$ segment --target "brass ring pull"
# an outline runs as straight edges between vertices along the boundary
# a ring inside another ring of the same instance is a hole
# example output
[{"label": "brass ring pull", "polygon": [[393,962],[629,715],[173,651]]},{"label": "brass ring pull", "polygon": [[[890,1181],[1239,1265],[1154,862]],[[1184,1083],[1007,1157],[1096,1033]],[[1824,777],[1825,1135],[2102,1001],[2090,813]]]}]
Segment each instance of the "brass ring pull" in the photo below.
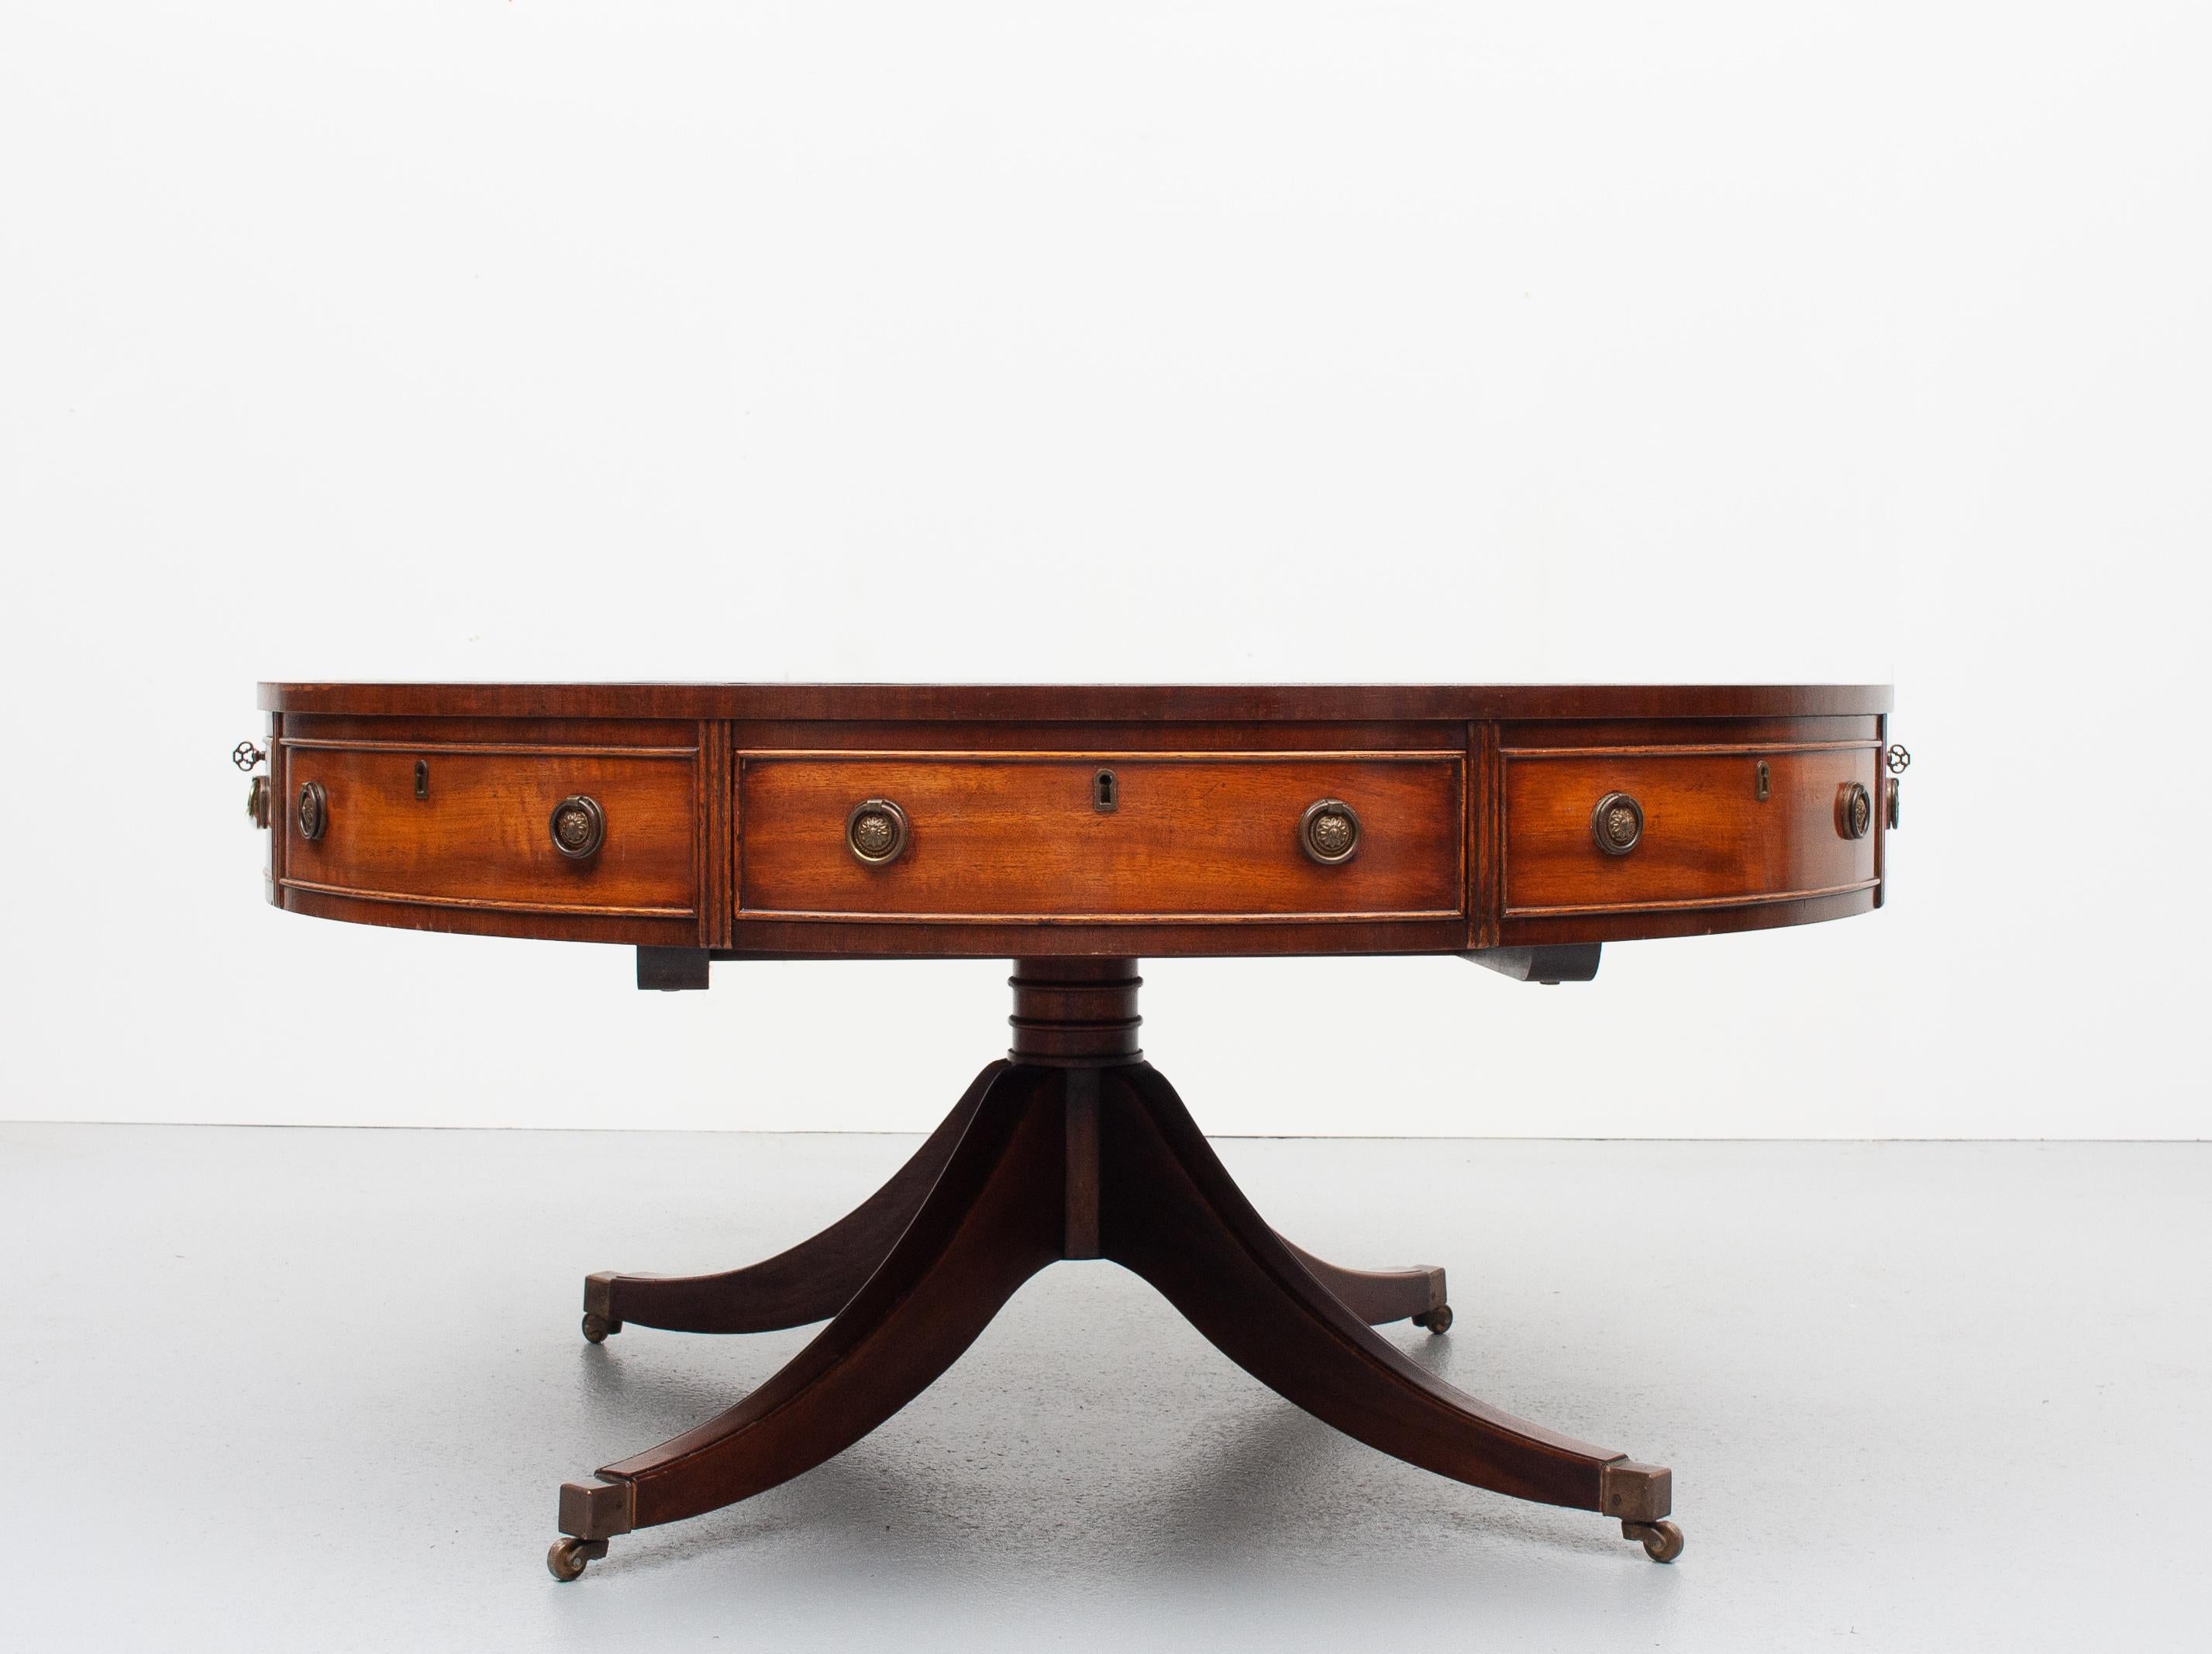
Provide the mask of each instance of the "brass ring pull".
[{"label": "brass ring pull", "polygon": [[1322,799],[1310,805],[1302,814],[1298,832],[1299,844],[1310,859],[1324,865],[1338,865],[1349,861],[1357,853],[1361,837],[1361,823],[1352,806],[1337,799]]},{"label": "brass ring pull", "polygon": [[554,847],[562,856],[577,860],[587,860],[597,853],[605,841],[606,823],[604,812],[595,800],[586,795],[570,795],[556,805],[549,818],[549,830]]},{"label": "brass ring pull", "polygon": [[323,786],[318,781],[310,781],[301,786],[296,797],[295,811],[295,819],[301,837],[307,841],[320,840],[328,826],[329,812],[326,795]]},{"label": "brass ring pull", "polygon": [[1862,782],[1851,781],[1841,785],[1838,792],[1835,813],[1837,831],[1845,840],[1856,840],[1866,836],[1873,824],[1874,807],[1870,792]]},{"label": "brass ring pull", "polygon": [[884,866],[898,859],[908,842],[908,821],[901,806],[887,799],[868,799],[853,806],[847,818],[845,833],[848,847],[858,860],[870,866]]},{"label": "brass ring pull", "polygon": [[1619,791],[1603,794],[1593,809],[1590,830],[1596,847],[1607,855],[1626,856],[1640,842],[1645,821],[1640,804],[1631,795]]}]

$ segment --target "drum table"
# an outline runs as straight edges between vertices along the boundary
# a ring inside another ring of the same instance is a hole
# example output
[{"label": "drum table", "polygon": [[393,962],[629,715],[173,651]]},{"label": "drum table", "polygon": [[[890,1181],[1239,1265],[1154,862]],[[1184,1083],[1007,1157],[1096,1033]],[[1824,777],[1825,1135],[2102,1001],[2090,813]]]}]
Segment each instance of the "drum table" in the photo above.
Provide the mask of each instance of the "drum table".
[{"label": "drum table", "polygon": [[1668,1469],[1522,1421],[1440,1382],[1372,1328],[1402,1319],[1443,1335],[1453,1323],[1442,1268],[1353,1270],[1304,1253],[1254,1211],[1138,1040],[1138,956],[1437,953],[1479,961],[1522,982],[1589,981],[1603,943],[1812,922],[1879,908],[1905,751],[1887,745],[1887,687],[1012,686],[275,684],[260,686],[266,749],[240,743],[254,818],[269,830],[268,899],[289,912],[381,926],[634,946],[641,988],[705,988],[711,961],[738,958],[1011,957],[1013,1037],[898,1174],[842,1220],[769,1261],[706,1276],[594,1274],[585,1280],[583,1335],[597,1344],[629,1326],[726,1334],[828,1323],[789,1365],[715,1419],[560,1489],[552,1572],[572,1580],[618,1535],[710,1511],[796,1477],[872,1431],[945,1371],[1029,1276],[1060,1259],[1111,1259],[1146,1280],[1228,1357],[1285,1397],[1380,1450],[1462,1482],[1613,1517],[1658,1561],[1680,1554]]}]

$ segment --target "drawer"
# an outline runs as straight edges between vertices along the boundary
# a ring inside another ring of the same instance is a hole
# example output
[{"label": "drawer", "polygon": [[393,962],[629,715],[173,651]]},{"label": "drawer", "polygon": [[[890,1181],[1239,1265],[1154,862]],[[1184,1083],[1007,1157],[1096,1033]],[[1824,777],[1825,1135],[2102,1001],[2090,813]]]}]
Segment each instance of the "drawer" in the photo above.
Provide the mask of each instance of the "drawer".
[{"label": "drawer", "polygon": [[[1839,825],[1838,794],[1856,783],[1867,788],[1871,801],[1882,797],[1875,747],[1870,744],[1764,748],[1506,751],[1504,755],[1504,908],[1506,919],[1593,912],[1728,906],[1838,893],[1870,887],[1875,879],[1875,824],[1859,837],[1846,837]],[[1623,794],[1642,811],[1642,834],[1625,854],[1609,854],[1598,844],[1592,816],[1601,798]],[[1759,797],[1759,766],[1766,767],[1766,797]]]},{"label": "drawer", "polygon": [[[286,885],[366,899],[520,912],[572,912],[641,917],[682,917],[696,913],[700,853],[696,749],[574,750],[343,740],[285,742],[278,806],[284,833]],[[596,848],[587,830],[575,855],[556,848],[552,822],[556,808],[572,797],[589,800],[599,814]],[[320,787],[324,820],[319,836],[309,837],[301,820],[300,794],[310,786]]]},{"label": "drawer", "polygon": [[[738,885],[739,914],[890,919],[1224,920],[1237,918],[1451,917],[1464,912],[1463,754],[1458,753],[739,753],[738,776]],[[847,833],[856,805],[888,800],[905,818],[905,842],[893,860],[871,864],[854,853]],[[1328,800],[1348,805],[1358,829],[1349,859],[1323,863],[1302,848],[1302,824],[1310,806]],[[1111,772],[1110,804],[1099,794],[1101,771]]]}]

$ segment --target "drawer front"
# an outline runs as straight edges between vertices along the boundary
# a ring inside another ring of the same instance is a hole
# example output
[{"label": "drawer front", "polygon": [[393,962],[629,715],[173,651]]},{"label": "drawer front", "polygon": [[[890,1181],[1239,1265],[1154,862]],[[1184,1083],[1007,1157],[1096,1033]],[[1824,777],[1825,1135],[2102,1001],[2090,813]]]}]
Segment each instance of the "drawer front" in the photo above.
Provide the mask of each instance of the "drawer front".
[{"label": "drawer front", "polygon": [[[972,754],[751,752],[739,754],[737,806],[739,914],[896,919],[1223,920],[1239,918],[1450,917],[1464,912],[1463,754]],[[871,798],[892,801],[907,818],[907,842],[893,860],[863,862],[847,842],[848,816]],[[1350,805],[1358,821],[1358,846],[1349,860],[1324,865],[1301,848],[1302,818],[1311,805],[1329,799]],[[1100,808],[1099,771],[1111,770],[1111,810]]]},{"label": "drawer front", "polygon": [[[281,828],[287,834],[285,883],[295,888],[367,899],[519,912],[571,912],[639,917],[681,917],[696,914],[699,853],[696,750],[574,751],[337,741],[285,743]],[[597,848],[579,857],[562,854],[553,841],[552,818],[556,806],[575,796],[597,805],[602,828]],[[300,794],[311,784],[321,788],[325,820],[319,836],[308,837],[301,820]]]},{"label": "drawer front", "polygon": [[[1718,750],[1511,751],[1504,754],[1504,908],[1508,920],[1567,914],[1716,907],[1786,900],[1869,888],[1875,879],[1875,825],[1859,838],[1846,837],[1838,826],[1838,793],[1856,782],[1881,799],[1875,748],[1863,745]],[[1601,799],[1626,794],[1643,812],[1642,835],[1625,854],[1609,854],[1598,844],[1592,818]],[[1759,767],[1766,768],[1766,797],[1759,797]]]}]

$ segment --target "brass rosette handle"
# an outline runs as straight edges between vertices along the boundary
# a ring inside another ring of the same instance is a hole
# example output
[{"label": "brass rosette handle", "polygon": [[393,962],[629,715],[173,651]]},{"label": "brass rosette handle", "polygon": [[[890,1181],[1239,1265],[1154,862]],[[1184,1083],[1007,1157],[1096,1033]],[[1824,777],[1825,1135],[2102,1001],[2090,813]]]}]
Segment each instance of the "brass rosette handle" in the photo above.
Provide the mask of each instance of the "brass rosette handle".
[{"label": "brass rosette handle", "polygon": [[555,806],[549,818],[549,832],[555,848],[563,856],[574,860],[585,860],[596,854],[605,840],[606,823],[604,811],[594,799],[581,794],[566,797]]},{"label": "brass rosette handle", "polygon": [[900,806],[887,799],[872,798],[853,806],[844,824],[847,845],[856,859],[869,866],[884,866],[896,860],[908,846],[909,833],[908,818]]},{"label": "brass rosette handle", "polygon": [[302,784],[295,800],[295,818],[301,836],[307,841],[318,841],[324,836],[329,823],[329,808],[327,796],[321,782],[310,781]]},{"label": "brass rosette handle", "polygon": [[1840,836],[1847,840],[1864,838],[1871,830],[1874,818],[1874,805],[1870,791],[1863,782],[1850,781],[1841,784],[1838,792],[1835,808],[1836,828]]},{"label": "brass rosette handle", "polygon": [[1336,799],[1322,799],[1310,805],[1302,814],[1297,834],[1301,848],[1312,860],[1323,865],[1339,865],[1351,860],[1358,850],[1362,830],[1358,814],[1349,804]]},{"label": "brass rosette handle", "polygon": [[1591,834],[1597,848],[1609,856],[1626,856],[1638,847],[1644,829],[1644,814],[1638,800],[1624,792],[1611,792],[1600,798],[1591,814]]}]

